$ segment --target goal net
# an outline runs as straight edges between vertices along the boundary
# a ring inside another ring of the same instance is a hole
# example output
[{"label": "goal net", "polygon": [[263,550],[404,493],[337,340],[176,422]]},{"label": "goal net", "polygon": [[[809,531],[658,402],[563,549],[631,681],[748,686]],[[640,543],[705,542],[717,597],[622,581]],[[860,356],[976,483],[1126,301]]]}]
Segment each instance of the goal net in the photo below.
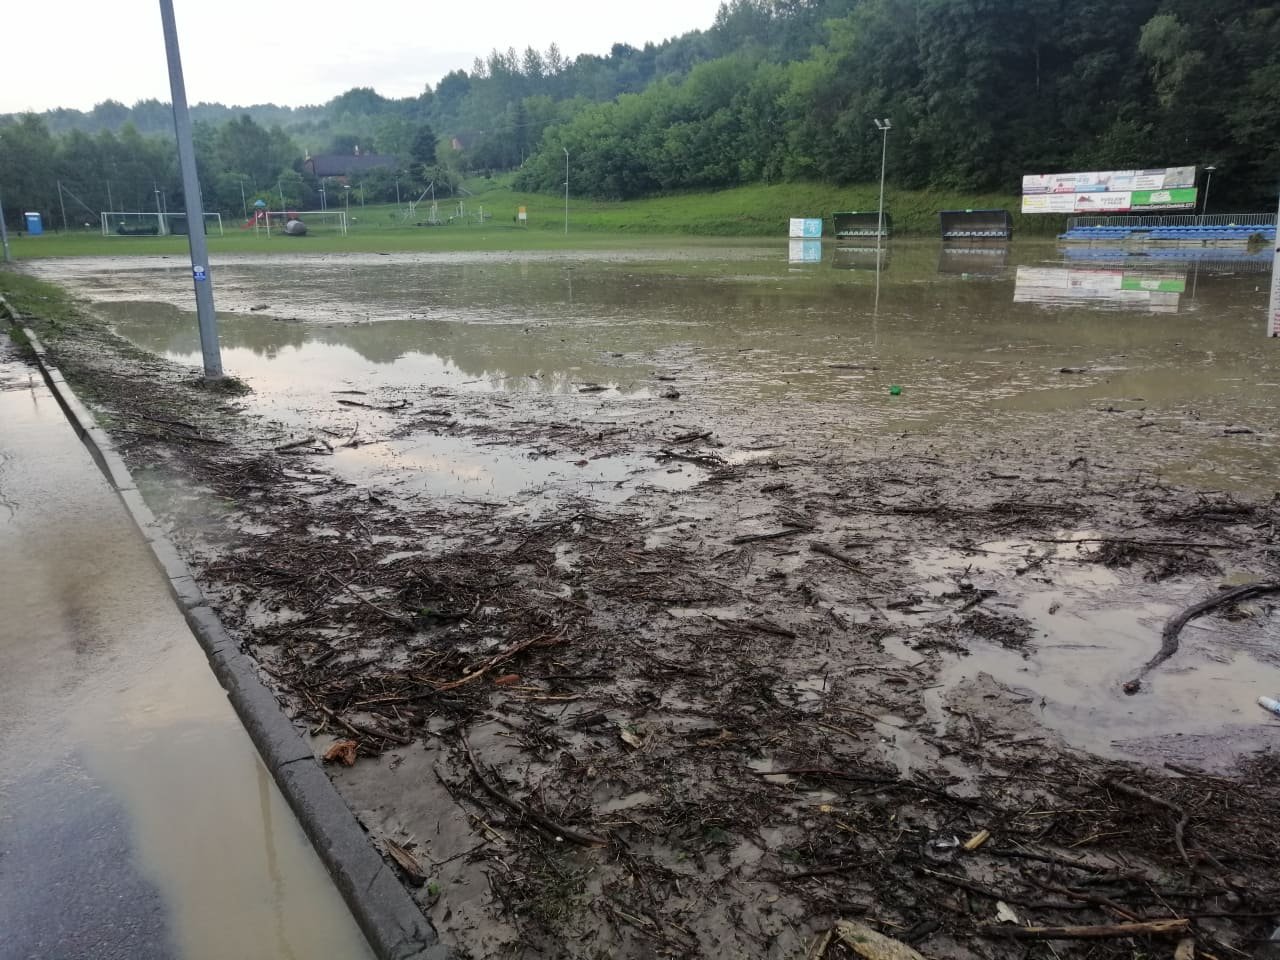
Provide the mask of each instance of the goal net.
[{"label": "goal net", "polygon": [[[312,210],[308,211],[263,211],[258,219],[257,225],[265,229],[268,236],[291,236],[335,235],[347,236],[348,224],[346,212],[341,210]],[[254,226],[252,221],[247,225]]]},{"label": "goal net", "polygon": [[[164,236],[173,235],[186,236],[189,232],[189,221],[186,213],[161,213],[137,211],[110,211],[101,213],[102,236]],[[204,213],[205,234],[223,236],[223,225],[220,213]]]}]

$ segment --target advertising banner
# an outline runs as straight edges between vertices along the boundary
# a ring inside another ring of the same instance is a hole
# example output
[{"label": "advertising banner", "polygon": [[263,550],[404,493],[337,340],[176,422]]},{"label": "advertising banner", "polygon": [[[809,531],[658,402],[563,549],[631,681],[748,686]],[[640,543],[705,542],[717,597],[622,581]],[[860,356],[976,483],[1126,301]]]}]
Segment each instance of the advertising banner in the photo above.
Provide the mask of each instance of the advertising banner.
[{"label": "advertising banner", "polygon": [[[1023,177],[1023,212],[1068,213],[1087,213],[1095,210],[1110,213],[1124,212],[1132,208],[1157,209],[1193,209],[1196,202],[1196,167],[1190,166],[1151,169],[1051,174],[1030,174]],[[1071,197],[1069,207],[1059,198],[1065,194]]]},{"label": "advertising banner", "polygon": [[1074,192],[1061,194],[1027,195],[1022,198],[1022,213],[1072,213],[1076,211],[1076,194]]},{"label": "advertising banner", "polygon": [[1142,208],[1147,209],[1157,208],[1168,209],[1195,209],[1198,192],[1196,188],[1177,188],[1162,190],[1136,190],[1131,193],[1131,208],[1136,209]]},{"label": "advertising banner", "polygon": [[822,234],[823,221],[818,218],[790,218],[789,225],[789,237],[794,239],[807,238],[820,238]]},{"label": "advertising banner", "polygon": [[1101,193],[1084,193],[1075,195],[1074,212],[1079,213],[1087,213],[1096,212],[1102,214],[1110,214],[1126,212],[1131,208],[1131,192],[1103,192]]}]

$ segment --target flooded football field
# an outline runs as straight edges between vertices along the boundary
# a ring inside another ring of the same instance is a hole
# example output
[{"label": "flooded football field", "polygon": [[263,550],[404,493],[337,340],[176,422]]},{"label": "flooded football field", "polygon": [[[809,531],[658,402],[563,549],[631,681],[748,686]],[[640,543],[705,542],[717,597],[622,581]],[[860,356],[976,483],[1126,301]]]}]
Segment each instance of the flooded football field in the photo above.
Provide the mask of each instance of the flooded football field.
[{"label": "flooded football field", "polygon": [[[1250,487],[1273,475],[1280,362],[1264,335],[1269,250],[1201,249],[1119,257],[1112,247],[1069,248],[1040,243],[958,249],[922,243],[893,245],[877,259],[875,249],[821,248],[819,262],[791,261],[785,246],[700,247],[663,253],[374,255],[232,259],[217,267],[215,279],[225,367],[253,384],[255,409],[288,423],[334,412],[336,392],[490,395],[495,401],[593,418],[635,416],[668,389],[749,431],[843,445],[910,432],[946,438],[976,420],[999,432],[1052,431],[1055,416],[1089,409],[1113,410],[1118,431],[1140,426],[1173,435],[1162,471],[1209,486]],[[178,259],[47,261],[36,269],[92,296],[127,339],[177,361],[199,362],[187,267]],[[352,472],[408,466],[437,491],[479,490],[507,498],[520,473],[532,487],[550,479],[525,456],[515,469],[480,450],[441,442],[436,450],[392,442],[381,457],[366,447],[343,456],[363,461]],[[610,462],[591,479],[611,482],[632,465]],[[353,424],[364,410],[348,406],[336,425]],[[361,426],[377,431],[382,419],[374,410]]]},{"label": "flooded football field", "polygon": [[[911,867],[986,822],[1064,856],[1116,837],[1128,856],[1174,870],[1184,859],[1122,823],[1105,785],[1116,770],[1210,770],[1216,790],[1280,745],[1280,727],[1255,701],[1280,694],[1280,634],[1272,595],[1225,606],[1185,625],[1175,655],[1148,668],[1169,618],[1227,586],[1278,580],[1276,480],[1280,343],[1264,335],[1270,251],[1207,248],[1136,251],[1039,243],[957,248],[896,242],[885,248],[729,244],[634,252],[480,253],[228,258],[213,270],[225,365],[251,392],[218,398],[190,387],[199,354],[185,262],[138,258],[40,262],[33,270],[82,294],[129,349],[86,344],[80,357],[152,508],[165,519],[220,613],[325,751],[340,734],[325,717],[348,715],[359,725],[359,763],[331,775],[375,837],[393,838],[434,879],[417,896],[445,933],[484,956],[531,955],[568,942],[573,955],[647,956],[655,941],[685,955],[796,949],[803,936],[786,918],[825,912],[791,882],[840,874],[825,894],[937,897],[940,874]],[[617,863],[550,847],[484,803],[491,774],[542,809],[631,845]],[[844,850],[875,859],[878,880],[843,879]],[[876,804],[896,789],[903,821],[887,827]],[[937,955],[986,955],[948,940]],[[1034,881],[992,866],[1015,885]]]}]

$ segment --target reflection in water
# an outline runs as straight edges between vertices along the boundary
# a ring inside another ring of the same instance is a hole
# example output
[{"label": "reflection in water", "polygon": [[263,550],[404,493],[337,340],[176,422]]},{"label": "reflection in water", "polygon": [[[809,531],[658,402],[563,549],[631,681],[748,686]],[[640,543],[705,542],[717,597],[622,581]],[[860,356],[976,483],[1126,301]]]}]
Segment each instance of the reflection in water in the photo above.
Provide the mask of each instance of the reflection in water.
[{"label": "reflection in water", "polygon": [[1094,263],[1111,265],[1122,265],[1126,268],[1167,268],[1187,270],[1196,269],[1202,274],[1225,275],[1269,272],[1271,265],[1271,252],[1265,247],[1254,251],[1241,247],[1143,247],[1138,249],[1116,246],[1084,246],[1068,245],[1058,249],[1066,260],[1075,263]]},{"label": "reflection in water", "polygon": [[839,270],[848,270],[887,271],[890,264],[890,248],[859,247],[840,245],[833,250],[832,268]]},{"label": "reflection in water", "polygon": [[955,274],[967,278],[983,278],[1003,276],[1008,266],[1010,250],[1007,244],[994,244],[950,242],[942,244],[938,264],[938,272],[942,274]]},{"label": "reflection in water", "polygon": [[1186,290],[1186,274],[1167,271],[1112,269],[1062,268],[1018,266],[1014,301],[1055,305],[1067,304],[1080,305],[1096,309],[1111,309],[1160,313],[1176,313],[1182,292]]},{"label": "reflection in water", "polygon": [[822,263],[822,242],[818,239],[790,239],[788,247],[788,262],[793,263]]}]

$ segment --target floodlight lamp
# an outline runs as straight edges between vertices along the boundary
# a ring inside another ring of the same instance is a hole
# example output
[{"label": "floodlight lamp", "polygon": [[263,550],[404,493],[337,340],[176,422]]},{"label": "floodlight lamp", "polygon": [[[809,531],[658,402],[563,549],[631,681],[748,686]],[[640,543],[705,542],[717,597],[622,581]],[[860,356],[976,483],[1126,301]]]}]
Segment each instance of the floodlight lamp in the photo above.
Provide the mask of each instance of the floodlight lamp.
[{"label": "floodlight lamp", "polygon": [[1203,168],[1205,172],[1210,173],[1216,171],[1216,165],[1207,165]]},{"label": "floodlight lamp", "polygon": [[891,121],[889,118],[879,119],[878,118],[874,120],[877,130],[886,131],[891,129]]}]

